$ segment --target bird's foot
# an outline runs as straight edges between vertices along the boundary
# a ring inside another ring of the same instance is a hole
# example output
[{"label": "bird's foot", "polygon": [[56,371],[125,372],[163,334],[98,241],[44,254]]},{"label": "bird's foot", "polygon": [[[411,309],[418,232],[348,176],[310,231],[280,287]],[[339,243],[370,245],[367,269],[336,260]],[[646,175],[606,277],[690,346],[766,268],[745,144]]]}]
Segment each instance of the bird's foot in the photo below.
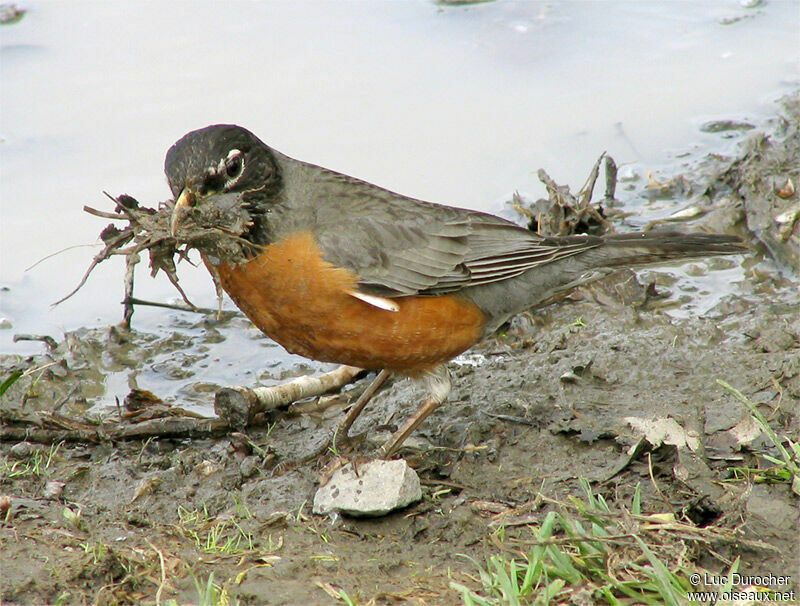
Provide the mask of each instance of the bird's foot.
[{"label": "bird's foot", "polygon": [[322,466],[320,473],[320,486],[325,485],[335,471],[349,463],[353,463],[353,467],[357,469],[357,462],[366,460],[364,455],[358,455],[358,450],[366,441],[367,435],[364,433],[353,436],[341,431],[341,427],[337,427],[329,440],[316,450],[313,456]]},{"label": "bird's foot", "polygon": [[328,483],[335,472],[351,462],[346,457],[340,456],[336,456],[327,463],[326,463],[319,473],[318,482],[320,487],[324,486]]}]

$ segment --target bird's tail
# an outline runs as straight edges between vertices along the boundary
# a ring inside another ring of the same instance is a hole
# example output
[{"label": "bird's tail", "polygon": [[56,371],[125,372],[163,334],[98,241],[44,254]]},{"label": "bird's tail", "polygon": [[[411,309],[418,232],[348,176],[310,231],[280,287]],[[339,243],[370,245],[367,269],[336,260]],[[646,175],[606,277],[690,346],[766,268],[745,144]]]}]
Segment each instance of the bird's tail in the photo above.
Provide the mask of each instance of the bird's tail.
[{"label": "bird's tail", "polygon": [[596,267],[613,267],[651,264],[680,259],[744,253],[749,249],[739,237],[724,234],[684,233],[673,231],[651,231],[628,234],[615,234],[604,236],[604,245],[585,252],[586,260],[596,258]]},{"label": "bird's tail", "polygon": [[500,281],[470,290],[470,297],[488,315],[487,330],[494,330],[508,318],[524,309],[547,303],[567,291],[600,278],[617,268],[638,266],[691,258],[744,253],[749,249],[739,237],[719,234],[685,233],[670,231],[653,231],[644,233],[616,234],[604,236],[571,236],[547,239],[553,247],[572,248],[573,253],[529,271],[521,279]]}]

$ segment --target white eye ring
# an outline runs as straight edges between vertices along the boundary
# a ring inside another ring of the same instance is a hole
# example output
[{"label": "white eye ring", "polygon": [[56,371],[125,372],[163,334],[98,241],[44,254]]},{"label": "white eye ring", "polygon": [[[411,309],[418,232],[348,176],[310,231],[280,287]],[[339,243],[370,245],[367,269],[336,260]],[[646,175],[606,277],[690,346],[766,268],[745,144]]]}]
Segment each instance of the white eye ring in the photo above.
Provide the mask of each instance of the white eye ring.
[{"label": "white eye ring", "polygon": [[[220,161],[217,170],[217,174],[226,178],[223,188],[228,190],[237,184],[243,178],[245,166],[244,155],[239,149],[232,149],[225,158]],[[230,172],[232,168],[236,170],[232,173]]]}]

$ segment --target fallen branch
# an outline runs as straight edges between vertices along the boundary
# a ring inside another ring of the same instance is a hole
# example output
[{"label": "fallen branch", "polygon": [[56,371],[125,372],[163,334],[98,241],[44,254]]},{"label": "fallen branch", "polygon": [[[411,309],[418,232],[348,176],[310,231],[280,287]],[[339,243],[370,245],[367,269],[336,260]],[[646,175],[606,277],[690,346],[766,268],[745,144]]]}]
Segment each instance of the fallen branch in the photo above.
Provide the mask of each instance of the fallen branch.
[{"label": "fallen branch", "polygon": [[164,417],[127,425],[100,425],[95,428],[53,429],[0,425],[0,441],[24,441],[48,444],[62,442],[78,442],[99,443],[124,440],[138,440],[152,438],[192,439],[218,437],[226,434],[230,429],[226,422],[216,419],[201,419],[186,417]]},{"label": "fallen branch", "polygon": [[250,388],[242,386],[225,387],[217,391],[215,398],[215,411],[219,418],[235,429],[245,428],[257,414],[283,406],[304,398],[318,396],[343,386],[352,381],[363,369],[344,365],[332,371],[316,377],[301,377],[280,385],[265,387]]}]

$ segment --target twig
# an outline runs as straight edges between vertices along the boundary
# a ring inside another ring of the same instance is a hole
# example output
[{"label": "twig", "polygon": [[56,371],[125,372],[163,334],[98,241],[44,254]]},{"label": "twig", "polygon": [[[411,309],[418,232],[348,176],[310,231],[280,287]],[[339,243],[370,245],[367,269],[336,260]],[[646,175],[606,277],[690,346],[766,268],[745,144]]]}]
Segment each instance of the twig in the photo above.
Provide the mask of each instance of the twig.
[{"label": "twig", "polygon": [[126,256],[126,269],[124,279],[125,290],[124,303],[123,323],[126,328],[130,328],[132,316],[134,312],[134,306],[129,301],[133,294],[135,271],[135,266],[140,260],[139,254],[134,252]]},{"label": "twig", "polygon": [[584,185],[576,194],[572,194],[567,186],[559,186],[542,168],[538,172],[538,177],[547,189],[548,198],[539,211],[534,211],[537,232],[541,235],[566,235],[585,232],[590,233],[594,231],[605,233],[613,230],[599,209],[591,203],[601,164],[604,158],[606,159],[606,199],[613,199],[616,182],[616,167],[613,161],[603,152],[594,164]]},{"label": "twig", "polygon": [[44,342],[48,349],[48,350],[52,351],[56,349],[58,345],[55,339],[48,335],[19,334],[15,334],[13,337],[13,342],[26,341],[39,341]]},{"label": "twig", "polygon": [[45,256],[41,258],[37,261],[28,267],[24,270],[25,272],[29,271],[45,261],[51,258],[68,251],[79,248],[95,248],[99,245],[96,243],[91,244],[79,244],[66,247]]},{"label": "twig", "polygon": [[655,490],[667,508],[672,512],[673,516],[677,515],[676,514],[675,510],[671,503],[664,494],[658,485],[654,475],[653,467],[652,462],[652,457],[650,452],[647,453],[648,470],[650,479],[653,486]]},{"label": "twig", "polygon": [[617,183],[617,179],[618,169],[616,163],[611,156],[605,155],[605,174],[606,178],[605,197],[606,200],[614,200]]},{"label": "twig", "polygon": [[508,422],[532,426],[537,424],[530,420],[523,417],[519,417],[508,415],[492,413],[487,411],[481,411],[481,413],[492,418]]},{"label": "twig", "polygon": [[123,301],[123,303],[129,303],[132,305],[136,305],[157,307],[176,310],[180,311],[191,312],[206,314],[210,314],[217,313],[217,310],[209,308],[203,308],[194,306],[182,305],[166,303],[156,302],[139,299],[135,297],[130,297]]},{"label": "twig", "polygon": [[175,202],[167,201],[154,208],[141,206],[134,198],[127,195],[115,197],[103,192],[116,205],[113,212],[99,210],[85,205],[83,210],[92,215],[116,221],[127,221],[128,225],[120,229],[112,223],[101,232],[100,236],[105,245],[104,249],[95,257],[78,285],[74,290],[53,305],[59,304],[76,293],[86,282],[88,277],[98,264],[114,255],[126,255],[124,311],[123,325],[129,326],[134,310],[135,300],[133,296],[134,266],[140,261],[140,254],[145,251],[149,252],[151,276],[163,270],[190,310],[196,309],[178,282],[175,259],[190,261],[186,253],[200,241],[218,247],[217,256],[238,259],[249,258],[249,253],[262,247],[250,242],[242,236],[253,223],[241,205],[223,209],[210,205],[203,209],[195,209],[188,228],[177,238],[170,232],[171,216]]},{"label": "twig", "polygon": [[185,292],[178,282],[177,275],[172,272],[167,271],[166,274],[169,280],[179,293],[181,297],[188,307],[193,311],[198,309],[188,298]]},{"label": "twig", "polygon": [[579,213],[591,204],[591,200],[596,182],[599,175],[599,168],[603,158],[606,156],[606,152],[603,152],[594,164],[584,185],[577,195],[578,207]]},{"label": "twig", "polygon": [[52,410],[53,413],[57,413],[72,397],[81,387],[81,383],[77,383],[71,388],[66,395],[61,398],[55,405]]},{"label": "twig", "polygon": [[145,540],[150,547],[157,553],[160,565],[160,583],[155,598],[157,606],[161,606],[162,596],[166,583],[166,579],[165,560],[162,551],[157,548],[149,539],[145,538]]},{"label": "twig", "polygon": [[115,213],[98,210],[88,206],[84,206],[83,209],[86,213],[103,218],[115,220],[126,220],[128,217]]},{"label": "twig", "polygon": [[120,244],[133,237],[132,232],[125,230],[108,240],[103,250],[95,256],[77,286],[68,294],[51,305],[54,306],[58,305],[73,296],[86,282],[90,274],[99,263],[105,260],[111,255],[113,250],[119,246]]},{"label": "twig", "polygon": [[339,388],[353,380],[363,369],[344,365],[332,371],[316,377],[301,377],[279,385],[268,387],[258,387],[254,389],[242,386],[233,386],[220,389],[215,395],[215,413],[232,427],[240,429],[247,426],[258,413],[284,406],[301,399],[321,395],[331,390]]}]

